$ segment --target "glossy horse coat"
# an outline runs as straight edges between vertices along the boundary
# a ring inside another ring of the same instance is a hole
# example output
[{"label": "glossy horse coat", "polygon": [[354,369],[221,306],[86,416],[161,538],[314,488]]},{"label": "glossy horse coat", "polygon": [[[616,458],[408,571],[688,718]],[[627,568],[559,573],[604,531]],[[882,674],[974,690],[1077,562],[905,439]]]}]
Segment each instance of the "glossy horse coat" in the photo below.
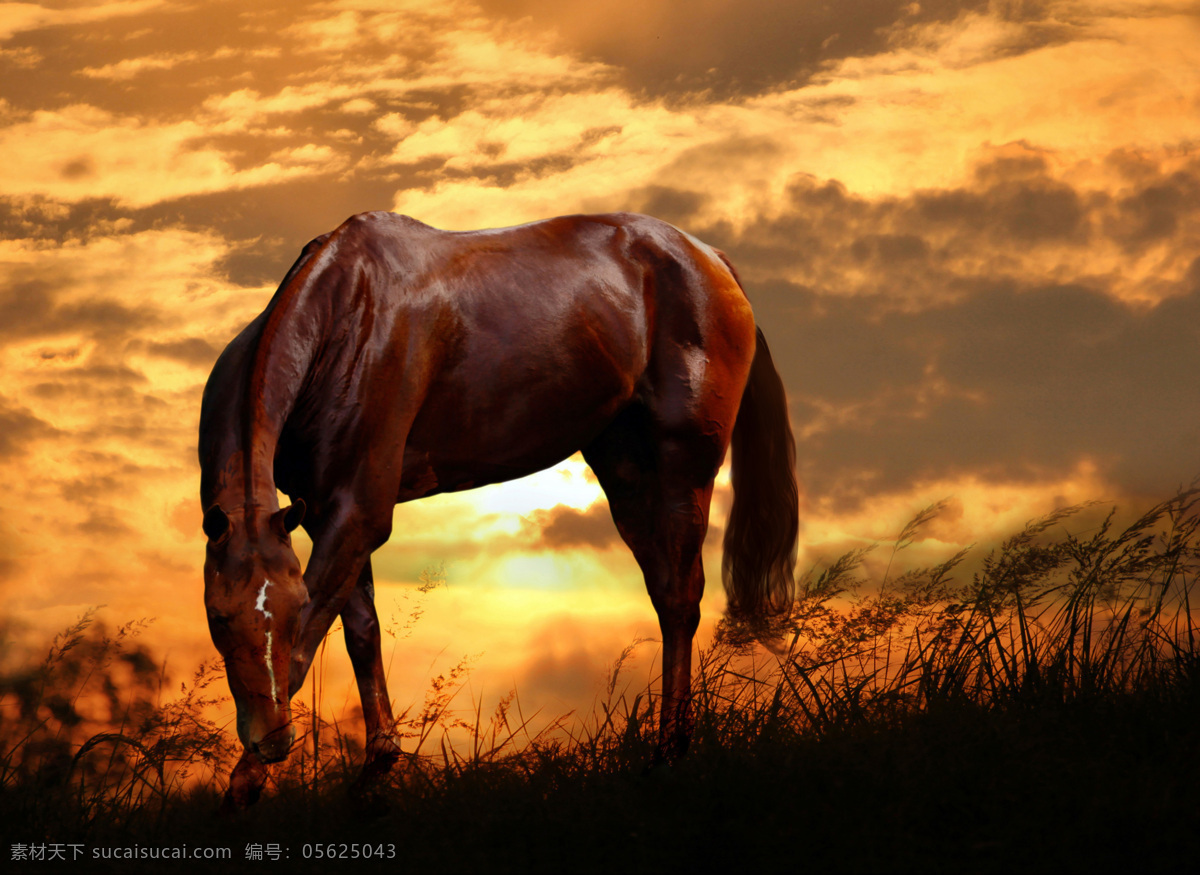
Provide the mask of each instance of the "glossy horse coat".
[{"label": "glossy horse coat", "polygon": [[[581,451],[607,495],[615,525],[641,567],[662,631],[663,686],[660,725],[662,754],[681,753],[688,737],[691,653],[704,583],[701,556],[715,475],[732,437],[735,502],[726,531],[724,569],[731,610],[752,617],[779,608],[790,594],[798,518],[794,452],[783,389],[739,283],[723,254],[665,223],[639,215],[574,216],[495,231],[443,232],[395,213],[361,214],[307,245],[268,306],[223,352],[205,388],[200,428],[201,494],[206,535],[205,597],[212,638],[225,660],[245,752],[231,779],[230,799],[244,805],[257,797],[268,763],[285,757],[293,740],[288,700],[300,689],[320,641],[340,614],[359,689],[368,733],[366,774],[384,772],[399,755],[382,664],[369,556],[390,537],[395,503],[522,477]],[[302,523],[314,542],[310,561],[302,573],[288,534]],[[276,488],[294,501],[281,510]]]}]

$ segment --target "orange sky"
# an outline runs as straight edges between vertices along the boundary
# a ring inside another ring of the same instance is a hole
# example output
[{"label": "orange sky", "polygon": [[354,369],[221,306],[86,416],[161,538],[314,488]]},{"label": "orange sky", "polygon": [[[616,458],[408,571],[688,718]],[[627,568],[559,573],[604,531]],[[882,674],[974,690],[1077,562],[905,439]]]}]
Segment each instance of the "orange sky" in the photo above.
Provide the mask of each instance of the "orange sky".
[{"label": "orange sky", "polygon": [[[1200,474],[1200,8],[1195,2],[894,2],[890,0],[626,0],[567,5],[557,0],[348,0],[344,2],[113,0],[109,2],[0,3],[0,590],[4,613],[52,630],[96,603],[112,624],[144,615],[180,675],[212,650],[203,620],[196,433],[201,388],[221,347],[262,308],[303,244],[359,210],[396,209],[443,228],[495,227],[567,212],[630,209],[653,213],[726,250],[739,268],[789,390],[804,492],[803,568],[853,545],[893,537],[917,508],[952,498],[914,555],[939,560],[970,543],[985,544],[1058,505],[1096,498],[1143,507]],[[387,658],[398,706],[420,700],[428,677],[473,654],[472,692],[492,702],[515,684],[524,702],[553,714],[590,701],[623,645],[657,630],[638,575],[583,464],[576,459],[528,481],[398,507],[394,537],[375,558],[380,616],[402,627],[419,573],[444,561],[448,586],[424,596],[425,613]],[[339,642],[330,670],[336,686],[349,676]],[[706,621],[720,613],[720,588],[710,583]],[[707,558],[715,582],[719,539],[710,535]],[[718,493],[714,524],[723,523],[727,484]],[[643,645],[643,678],[654,649]]]}]

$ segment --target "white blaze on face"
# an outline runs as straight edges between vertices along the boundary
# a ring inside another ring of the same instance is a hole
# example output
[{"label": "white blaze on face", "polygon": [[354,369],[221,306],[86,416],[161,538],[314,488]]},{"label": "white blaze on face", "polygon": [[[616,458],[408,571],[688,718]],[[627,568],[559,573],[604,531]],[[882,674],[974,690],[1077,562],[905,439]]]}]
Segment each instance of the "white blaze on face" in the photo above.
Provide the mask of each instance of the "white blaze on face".
[{"label": "white blaze on face", "polygon": [[[277,702],[278,697],[276,680],[273,668],[272,655],[273,632],[269,628],[266,635],[265,664],[270,678],[272,701]],[[272,583],[266,578],[257,595],[256,608],[265,618],[270,619],[273,615],[266,607],[266,590]]]}]

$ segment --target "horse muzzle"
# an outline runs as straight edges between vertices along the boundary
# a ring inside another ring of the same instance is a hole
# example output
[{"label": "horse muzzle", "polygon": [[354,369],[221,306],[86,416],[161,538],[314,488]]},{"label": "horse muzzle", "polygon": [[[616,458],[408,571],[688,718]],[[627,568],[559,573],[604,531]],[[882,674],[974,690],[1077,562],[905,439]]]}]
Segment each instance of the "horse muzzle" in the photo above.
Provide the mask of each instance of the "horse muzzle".
[{"label": "horse muzzle", "polygon": [[286,758],[291,748],[295,738],[295,730],[290,723],[267,734],[259,741],[249,745],[250,750],[265,764],[277,762]]}]

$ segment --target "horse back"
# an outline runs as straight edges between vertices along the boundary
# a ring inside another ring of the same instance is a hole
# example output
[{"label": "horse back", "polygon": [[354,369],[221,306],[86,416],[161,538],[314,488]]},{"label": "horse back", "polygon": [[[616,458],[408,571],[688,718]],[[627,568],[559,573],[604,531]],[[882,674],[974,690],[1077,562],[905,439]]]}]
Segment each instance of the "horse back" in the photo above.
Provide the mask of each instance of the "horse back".
[{"label": "horse back", "polygon": [[[753,354],[753,323],[742,291],[714,250],[663,222],[631,214],[563,217],[513,228],[474,232],[445,232],[388,212],[355,216],[320,243],[310,270],[298,272],[293,282],[305,286],[303,305],[290,307],[293,330],[323,335],[286,426],[291,479],[334,487],[357,461],[369,457],[378,472],[393,472],[398,500],[512,479],[547,467],[587,445],[624,407],[637,402],[661,413],[664,422],[697,414],[696,400],[716,347],[728,341],[729,326],[750,321],[749,353]],[[284,319],[276,337],[288,337]]]}]

